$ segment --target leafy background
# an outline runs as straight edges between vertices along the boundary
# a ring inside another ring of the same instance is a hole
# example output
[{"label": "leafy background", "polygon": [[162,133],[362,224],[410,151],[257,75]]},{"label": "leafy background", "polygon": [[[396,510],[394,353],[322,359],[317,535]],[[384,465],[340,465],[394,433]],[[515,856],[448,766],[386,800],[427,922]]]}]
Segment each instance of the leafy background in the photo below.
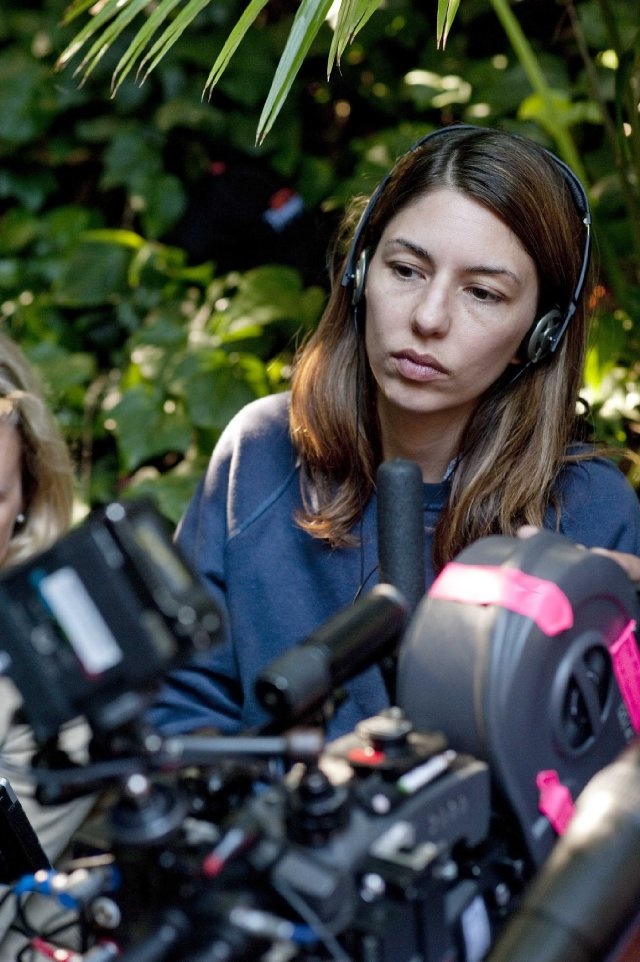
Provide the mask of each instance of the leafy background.
[{"label": "leafy background", "polygon": [[[320,317],[328,282],[325,253],[339,217],[352,194],[369,192],[398,154],[432,127],[454,120],[494,124],[525,133],[560,153],[586,180],[593,208],[602,281],[594,297],[595,324],[584,389],[599,437],[619,448],[620,463],[638,487],[640,250],[640,10],[626,0],[462,0],[444,49],[437,45],[437,3],[388,0],[366,23],[326,79],[334,32],[322,22],[267,136],[256,146],[257,129],[298,8],[285,0],[271,0],[256,17],[212,91],[202,96],[211,67],[245,8],[235,0],[209,2],[141,84],[131,72],[111,96],[112,74],[136,33],[134,24],[114,41],[88,77],[77,73],[78,56],[60,70],[55,63],[80,30],[83,16],[64,24],[65,0],[10,4],[0,1],[0,323],[37,365],[77,463],[79,504],[87,509],[116,496],[151,492],[167,517],[177,521],[222,427],[251,398],[286,388],[294,346]],[[276,217],[278,231],[263,218],[266,210]]]}]

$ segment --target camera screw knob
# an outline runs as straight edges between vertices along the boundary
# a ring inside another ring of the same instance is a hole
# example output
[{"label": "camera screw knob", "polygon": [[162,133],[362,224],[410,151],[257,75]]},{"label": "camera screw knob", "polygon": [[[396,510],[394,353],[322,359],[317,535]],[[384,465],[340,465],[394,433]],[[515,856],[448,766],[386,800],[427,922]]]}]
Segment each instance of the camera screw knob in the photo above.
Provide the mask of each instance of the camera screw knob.
[{"label": "camera screw knob", "polygon": [[304,773],[298,785],[291,793],[288,800],[287,823],[288,835],[293,841],[316,847],[322,845],[347,824],[350,810],[350,798],[346,785],[333,785],[326,773],[316,766],[310,766]]}]

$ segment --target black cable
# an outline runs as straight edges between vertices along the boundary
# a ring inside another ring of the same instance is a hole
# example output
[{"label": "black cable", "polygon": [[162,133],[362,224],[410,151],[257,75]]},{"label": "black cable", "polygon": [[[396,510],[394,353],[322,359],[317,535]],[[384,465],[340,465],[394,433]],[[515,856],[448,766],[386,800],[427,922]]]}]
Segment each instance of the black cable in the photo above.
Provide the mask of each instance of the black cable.
[{"label": "black cable", "polygon": [[355,430],[355,452],[354,450],[356,488],[358,500],[359,516],[359,533],[360,573],[359,584],[351,604],[358,600],[364,588],[365,582],[376,569],[377,564],[365,580],[364,565],[364,507],[362,497],[362,478],[359,454],[359,443],[361,428],[361,399],[360,394],[362,375],[362,356],[364,349],[361,338],[358,333],[359,328],[357,314],[358,309],[357,305],[353,307],[354,315],[354,322],[358,336],[356,360],[356,370],[355,413],[356,417]]},{"label": "black cable", "polygon": [[318,939],[326,948],[334,962],[352,962],[352,960],[347,956],[335,937],[313,910],[287,883],[282,880],[271,879],[271,886],[298,915],[307,926],[318,935]]}]

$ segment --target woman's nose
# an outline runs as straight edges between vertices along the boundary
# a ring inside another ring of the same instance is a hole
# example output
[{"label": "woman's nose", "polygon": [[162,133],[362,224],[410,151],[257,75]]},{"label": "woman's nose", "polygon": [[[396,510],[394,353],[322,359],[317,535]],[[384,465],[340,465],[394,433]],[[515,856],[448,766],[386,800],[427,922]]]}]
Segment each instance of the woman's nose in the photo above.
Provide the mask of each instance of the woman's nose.
[{"label": "woman's nose", "polygon": [[449,330],[451,315],[450,292],[445,284],[433,279],[418,293],[414,306],[412,317],[412,326],[415,332],[423,336],[434,334],[444,334]]}]

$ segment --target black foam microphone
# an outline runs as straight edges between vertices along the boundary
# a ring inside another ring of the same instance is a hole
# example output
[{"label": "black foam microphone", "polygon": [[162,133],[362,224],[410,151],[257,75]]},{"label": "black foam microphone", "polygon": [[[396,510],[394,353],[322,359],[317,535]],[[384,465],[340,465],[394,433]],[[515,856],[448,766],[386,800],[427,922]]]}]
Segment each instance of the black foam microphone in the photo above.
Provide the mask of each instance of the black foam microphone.
[{"label": "black foam microphone", "polygon": [[594,775],[577,799],[575,812],[566,832],[559,840],[525,895],[521,909],[512,917],[488,957],[487,962],[602,962],[618,945],[640,913],[640,741],[636,741],[613,762]]},{"label": "black foam microphone", "polygon": [[423,503],[423,484],[421,470],[416,462],[399,458],[385,461],[380,464],[376,477],[379,581],[394,585],[406,599],[409,615],[412,615],[425,592],[425,549]]},{"label": "black foam microphone", "polygon": [[379,584],[353,604],[328,620],[298,646],[290,649],[264,669],[258,677],[255,686],[256,696],[261,705],[281,722],[301,721],[322,707],[334,690],[373,664],[396,647],[406,623],[407,605],[400,592],[388,584]]}]

